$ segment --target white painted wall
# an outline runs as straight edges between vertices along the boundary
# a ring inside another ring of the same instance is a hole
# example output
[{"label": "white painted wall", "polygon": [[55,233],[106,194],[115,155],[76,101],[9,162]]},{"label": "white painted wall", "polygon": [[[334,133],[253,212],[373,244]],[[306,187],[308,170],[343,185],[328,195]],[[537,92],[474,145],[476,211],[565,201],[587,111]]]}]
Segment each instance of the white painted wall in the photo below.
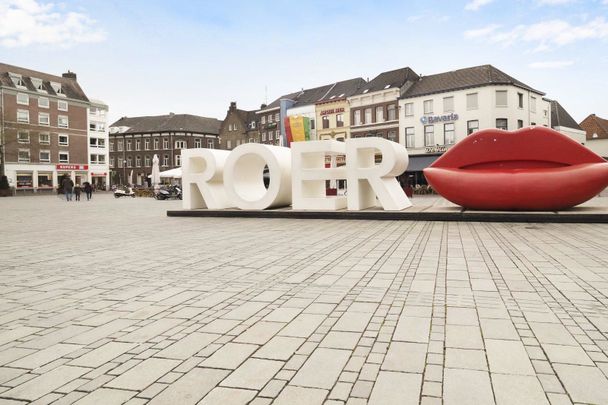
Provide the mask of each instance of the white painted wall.
[{"label": "white painted wall", "polygon": [[585,146],[587,147],[597,154],[605,158],[608,158],[608,139],[591,139],[593,140],[588,140],[585,142]]},{"label": "white painted wall", "polygon": [[[92,173],[106,173],[105,180],[106,190],[109,190],[110,184],[109,148],[109,129],[107,121],[107,114],[108,108],[105,104],[92,102],[92,107],[97,108],[99,112],[93,112],[91,108],[87,108],[87,116],[88,120],[87,125],[88,133],[87,146],[88,154],[87,152],[89,166],[88,177],[89,182],[93,181]],[[91,154],[101,155],[105,155],[105,164],[93,164],[91,161]],[[90,142],[90,138],[105,139],[105,147],[91,147]],[[89,123],[96,122],[104,124],[105,131],[91,131]]]},{"label": "white painted wall", "polygon": [[575,129],[567,127],[563,127],[559,126],[554,128],[555,130],[568,136],[576,141],[581,144],[586,144],[586,132],[582,130]]},{"label": "white painted wall", "polygon": [[[413,155],[425,154],[424,135],[424,125],[420,122],[421,117],[431,115],[446,115],[452,113],[458,114],[459,118],[455,122],[455,138],[456,142],[467,136],[467,121],[479,120],[479,129],[496,128],[496,118],[506,118],[508,122],[508,130],[517,130],[517,120],[522,120],[524,128],[534,123],[539,126],[550,126],[550,103],[542,99],[541,95],[510,85],[495,86],[487,86],[399,100],[399,142],[405,146],[405,127],[414,127],[415,139],[414,148],[408,148],[408,154]],[[444,122],[434,124],[434,138],[435,144],[444,145]],[[496,107],[496,90],[507,90],[507,107]],[[467,110],[466,100],[469,93],[478,93],[478,109]],[[443,98],[454,96],[454,111],[443,111]],[[433,100],[433,114],[424,114],[423,104],[425,100]],[[405,103],[413,103],[413,116],[405,116]],[[529,108],[531,97],[536,97],[536,111],[532,112]],[[518,107],[518,92],[523,94],[523,108]]]}]

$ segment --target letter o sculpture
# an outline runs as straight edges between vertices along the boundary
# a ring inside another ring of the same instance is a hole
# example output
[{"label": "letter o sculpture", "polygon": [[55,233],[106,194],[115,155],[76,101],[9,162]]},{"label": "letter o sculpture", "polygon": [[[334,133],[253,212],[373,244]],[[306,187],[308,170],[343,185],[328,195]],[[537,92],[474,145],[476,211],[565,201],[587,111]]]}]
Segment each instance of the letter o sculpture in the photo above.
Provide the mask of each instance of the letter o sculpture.
[{"label": "letter o sculpture", "polygon": [[[237,147],[230,154],[226,160],[224,171],[224,184],[227,196],[236,207],[245,210],[262,210],[268,208],[276,208],[291,205],[291,150],[287,148],[277,146],[248,143]],[[264,167],[268,165],[270,180],[268,190],[264,185]]]}]

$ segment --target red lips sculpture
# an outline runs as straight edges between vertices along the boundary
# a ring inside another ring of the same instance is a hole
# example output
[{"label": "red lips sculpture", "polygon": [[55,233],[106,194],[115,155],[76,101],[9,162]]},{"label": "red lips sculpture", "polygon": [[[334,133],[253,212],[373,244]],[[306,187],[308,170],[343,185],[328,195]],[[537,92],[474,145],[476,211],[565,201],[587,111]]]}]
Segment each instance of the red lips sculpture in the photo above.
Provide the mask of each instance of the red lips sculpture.
[{"label": "red lips sculpture", "polygon": [[568,137],[551,129],[543,127],[533,127],[512,131],[490,129],[479,131],[459,142],[423,171],[430,186],[446,199],[467,209],[488,210],[537,210],[550,211],[568,209],[591,199],[608,186],[608,162]]}]

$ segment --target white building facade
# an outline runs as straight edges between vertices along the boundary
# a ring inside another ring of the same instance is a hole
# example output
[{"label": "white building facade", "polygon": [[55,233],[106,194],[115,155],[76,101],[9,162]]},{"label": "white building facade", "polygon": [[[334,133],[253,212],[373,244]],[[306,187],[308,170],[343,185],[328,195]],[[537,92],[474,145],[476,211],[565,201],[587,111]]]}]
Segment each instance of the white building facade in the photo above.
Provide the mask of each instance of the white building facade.
[{"label": "white building facade", "polygon": [[88,181],[98,190],[109,190],[110,184],[109,148],[109,133],[107,123],[108,106],[103,102],[95,100],[91,100],[91,104],[88,110],[87,118],[88,136],[89,176]]}]

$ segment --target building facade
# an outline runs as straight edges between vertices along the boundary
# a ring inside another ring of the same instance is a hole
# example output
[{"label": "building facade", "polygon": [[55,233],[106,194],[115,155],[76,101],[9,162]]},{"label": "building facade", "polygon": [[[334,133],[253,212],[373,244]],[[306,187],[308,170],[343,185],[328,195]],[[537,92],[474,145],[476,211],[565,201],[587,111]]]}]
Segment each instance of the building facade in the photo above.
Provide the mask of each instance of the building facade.
[{"label": "building facade", "polygon": [[222,122],[217,119],[185,114],[176,114],[170,113],[169,115],[136,117],[123,117],[111,125],[109,129],[109,141],[111,180],[114,185],[128,185],[149,186],[154,154],[158,155],[161,172],[181,166],[181,150],[189,148],[203,148],[216,149],[220,146],[219,135]]},{"label": "building facade", "polygon": [[222,123],[220,130],[219,137],[220,142],[219,144],[221,149],[231,150],[242,144],[251,142],[260,143],[261,139],[259,129],[259,118],[255,111],[238,110],[236,102],[231,102],[225,118]]},{"label": "building facade", "polygon": [[89,143],[88,113],[91,103],[79,85],[75,73],[68,72],[58,76],[10,65],[0,64],[0,101],[1,105],[0,130],[0,175],[6,175],[10,184],[19,191],[30,192],[51,192],[59,185],[64,175],[70,175],[77,185],[91,180],[89,155],[88,151]]},{"label": "building facade", "polygon": [[362,77],[338,83],[327,93],[323,99],[315,103],[315,120],[317,124],[316,139],[323,140],[334,140],[343,141],[350,138],[351,119],[350,118],[350,105],[347,99],[368,83]]},{"label": "building facade", "polygon": [[608,159],[608,119],[601,118],[595,114],[590,114],[580,123],[580,127],[586,132],[586,146],[599,155],[607,159]]},{"label": "building facade", "polygon": [[88,145],[89,167],[89,181],[96,190],[108,190],[110,186],[109,149],[109,130],[107,126],[107,122],[108,106],[103,102],[96,100],[91,100],[91,104],[88,110],[88,121],[89,141]]}]

